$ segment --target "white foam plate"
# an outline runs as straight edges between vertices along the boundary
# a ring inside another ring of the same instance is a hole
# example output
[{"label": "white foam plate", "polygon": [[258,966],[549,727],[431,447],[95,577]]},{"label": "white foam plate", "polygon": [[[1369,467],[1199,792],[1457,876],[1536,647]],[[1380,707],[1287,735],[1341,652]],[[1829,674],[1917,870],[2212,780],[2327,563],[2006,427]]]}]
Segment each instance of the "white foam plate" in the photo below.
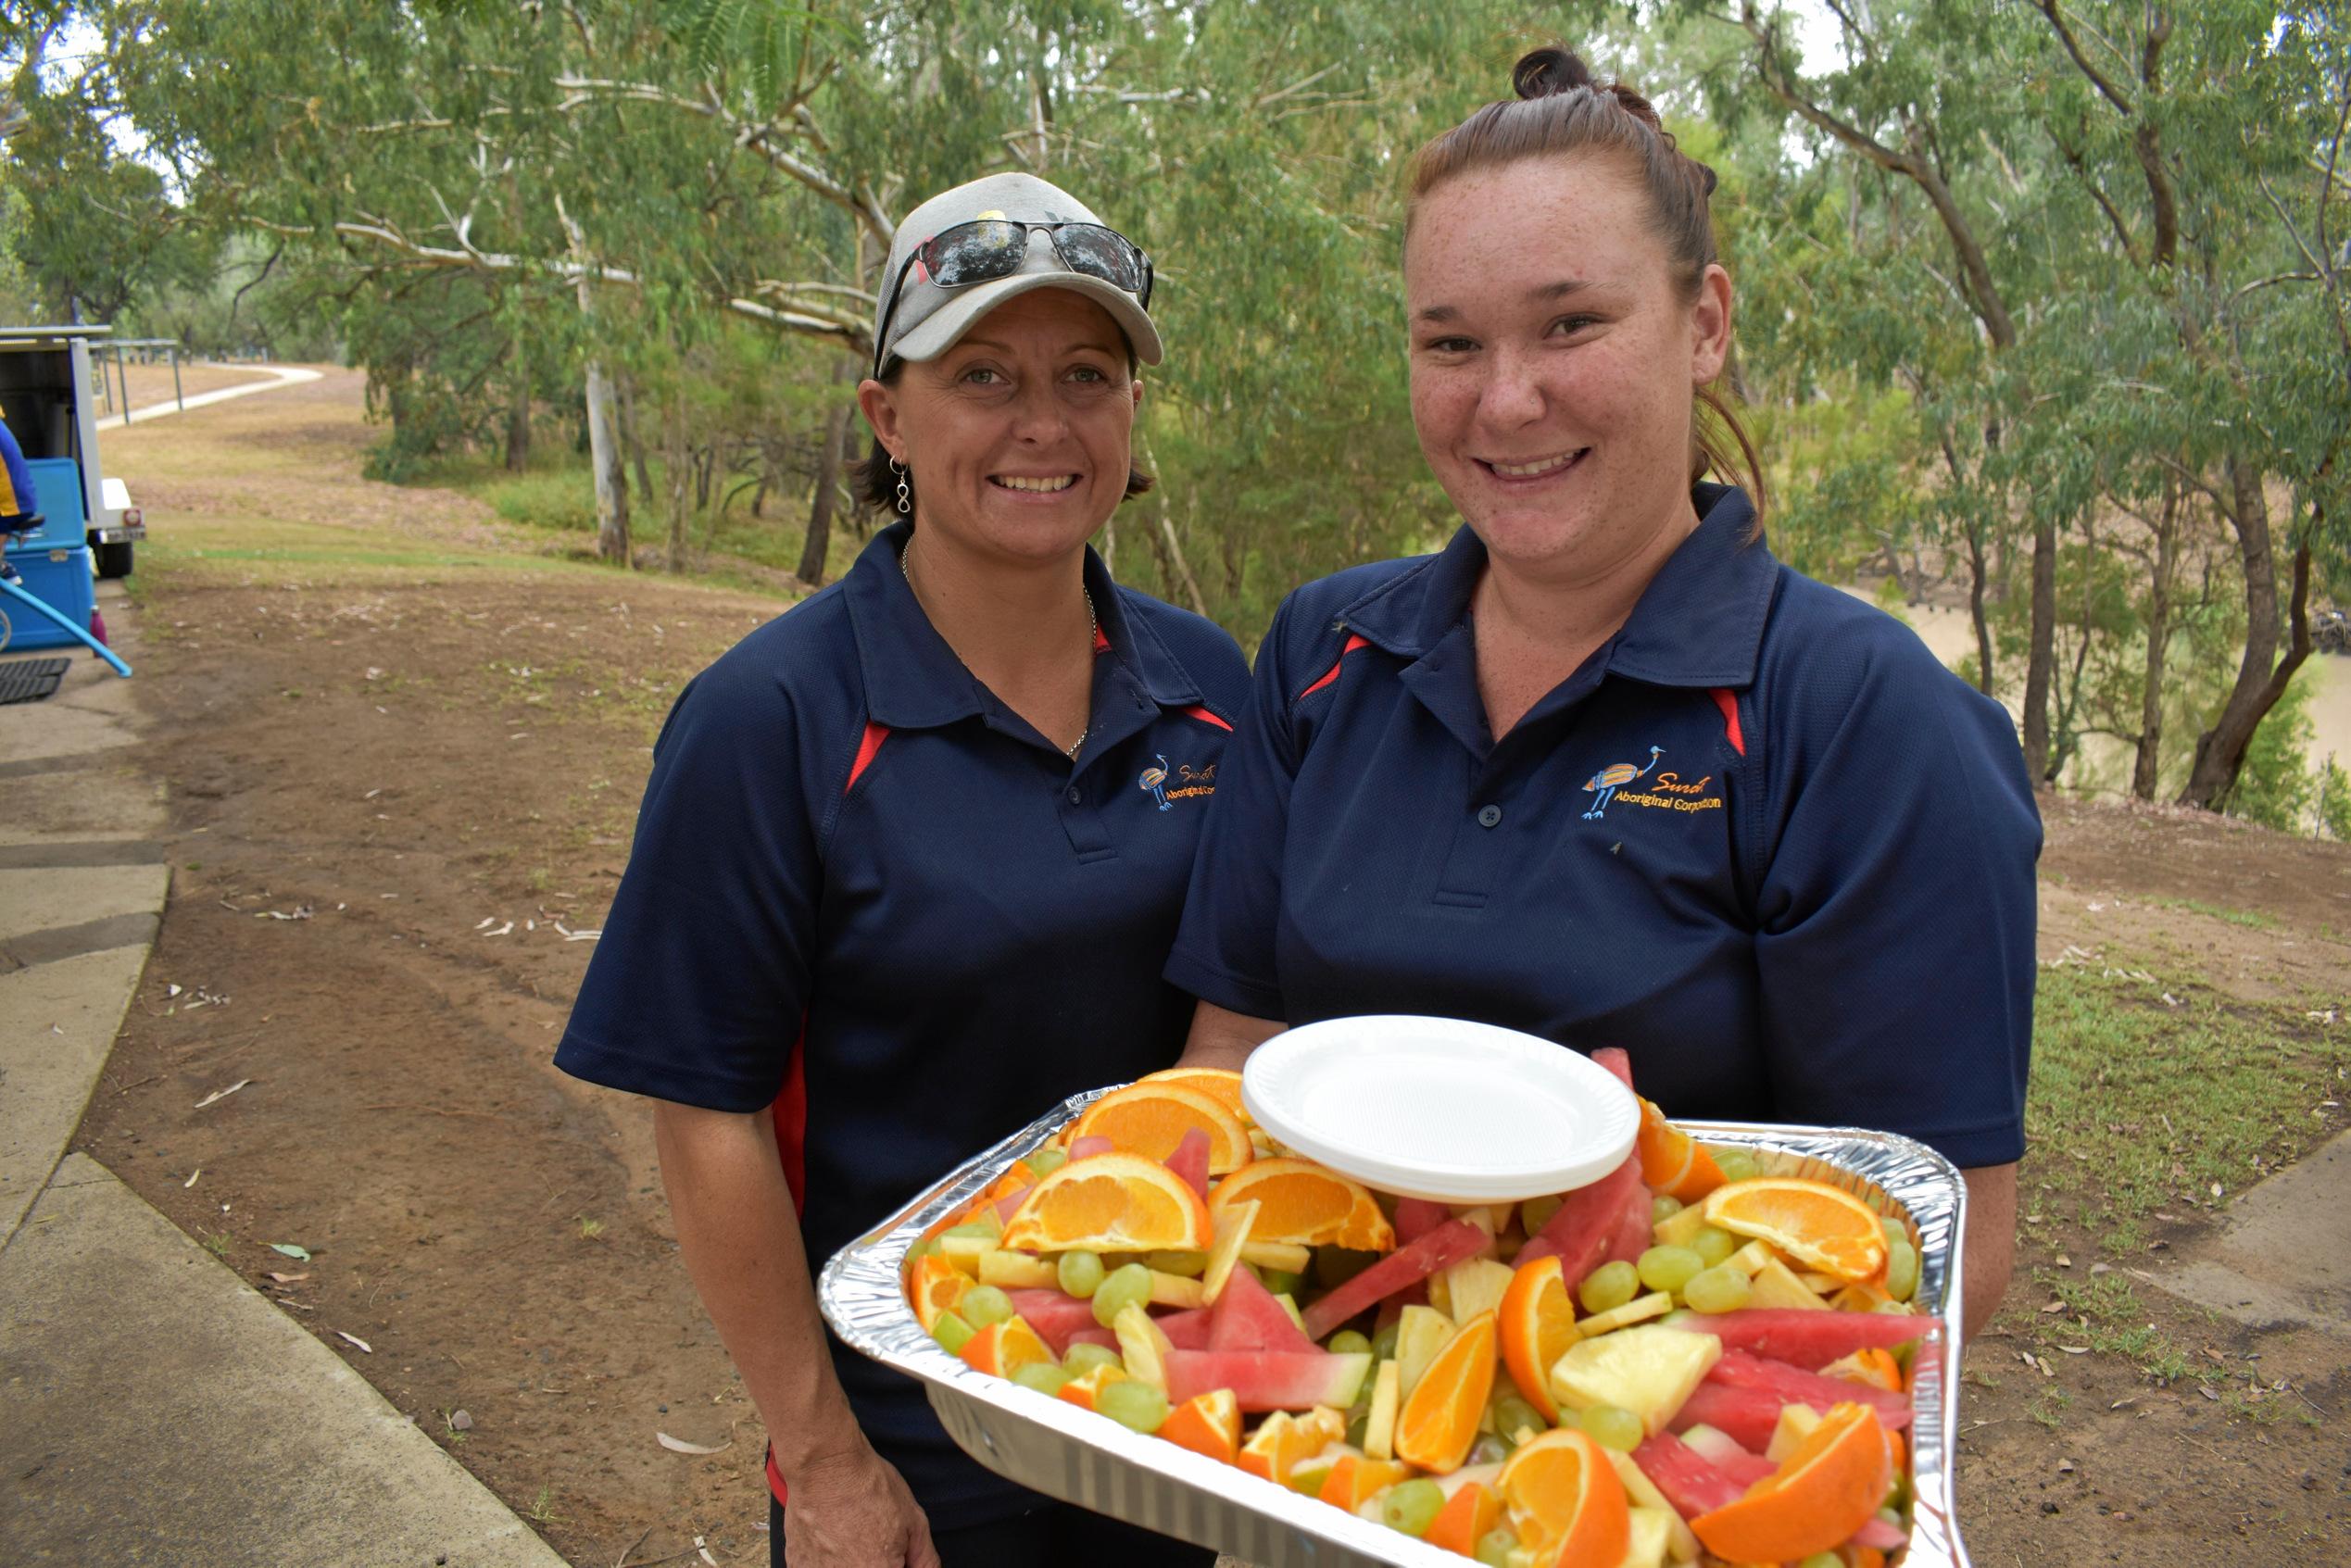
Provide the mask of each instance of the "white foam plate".
[{"label": "white foam plate", "polygon": [[1513,1201],[1585,1185],[1614,1171],[1633,1148],[1640,1121],[1638,1100],[1616,1077],[1580,1053],[1533,1035],[1468,1021],[1401,1014],[1329,1019],[1273,1035],[1249,1056],[1243,1074],[1243,1103],[1271,1138],[1384,1193],[1455,1203]]}]

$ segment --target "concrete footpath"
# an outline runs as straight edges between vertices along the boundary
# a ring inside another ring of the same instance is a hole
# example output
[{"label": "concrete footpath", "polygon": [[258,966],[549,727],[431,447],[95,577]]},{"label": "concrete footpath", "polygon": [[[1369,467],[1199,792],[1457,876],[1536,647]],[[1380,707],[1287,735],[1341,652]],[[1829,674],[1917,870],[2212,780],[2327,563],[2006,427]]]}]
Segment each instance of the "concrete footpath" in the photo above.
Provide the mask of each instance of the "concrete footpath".
[{"label": "concrete footpath", "polygon": [[[562,1561],[526,1524],[330,1350],[85,1154],[67,1155],[155,942],[169,887],[162,788],[140,771],[132,684],[78,649],[64,684],[47,701],[0,707],[0,1563],[345,1568],[562,1568]],[[103,612],[135,669],[134,615],[118,583],[99,585]]]}]

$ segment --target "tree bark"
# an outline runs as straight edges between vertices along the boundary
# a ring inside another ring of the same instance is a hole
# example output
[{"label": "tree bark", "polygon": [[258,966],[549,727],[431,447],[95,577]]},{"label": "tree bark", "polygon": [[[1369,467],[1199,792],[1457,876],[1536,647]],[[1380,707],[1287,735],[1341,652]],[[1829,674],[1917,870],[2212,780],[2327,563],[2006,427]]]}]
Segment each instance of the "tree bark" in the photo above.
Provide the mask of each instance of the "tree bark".
[{"label": "tree bark", "polygon": [[[838,491],[840,470],[850,461],[852,404],[845,399],[838,401],[826,424],[819,456],[817,477],[803,547],[795,576],[811,587],[823,586]],[[836,370],[835,382],[845,380],[844,370]]]},{"label": "tree bark", "polygon": [[2153,802],[2158,784],[2159,754],[2163,730],[2163,682],[2167,659],[2172,577],[2176,565],[2180,491],[2177,480],[2168,480],[2156,530],[2156,558],[2152,584],[2146,632],[2147,642],[2139,736],[2134,761],[2131,793],[2138,799]]},{"label": "tree bark", "polygon": [[531,426],[532,396],[528,355],[523,339],[519,335],[512,341],[509,351],[512,362],[512,383],[508,416],[503,466],[509,472],[522,472],[527,469],[532,433]]},{"label": "tree bark", "polygon": [[1985,607],[1987,581],[1987,567],[1980,523],[1970,523],[1967,531],[1970,559],[1970,616],[1977,641],[1979,656],[1978,689],[1987,696],[1992,695],[1993,687],[1993,652]]},{"label": "tree bark", "polygon": [[585,367],[586,409],[591,461],[598,522],[598,554],[603,559],[624,568],[630,564],[629,524],[625,487],[620,481],[613,401],[609,379],[601,360],[591,358]]},{"label": "tree bark", "polygon": [[2029,775],[2037,782],[2046,782],[2051,743],[2049,705],[2054,669],[2054,633],[2056,616],[2056,533],[2055,523],[2044,521],[2035,522],[2031,565],[2030,644],[2023,706],[2022,745]]},{"label": "tree bark", "polygon": [[2238,536],[2247,612],[2245,646],[2237,678],[2215,724],[2199,736],[2191,774],[2177,803],[2208,809],[2217,809],[2235,784],[2252,736],[2310,651],[2307,610],[2310,552],[2307,542],[2295,551],[2290,605],[2291,640],[2283,658],[2279,657],[2280,621],[2275,562],[2261,472],[2233,457],[2227,463],[2231,492],[2230,520]]},{"label": "tree bark", "polygon": [[673,575],[686,571],[688,507],[686,503],[687,414],[684,384],[682,376],[668,400],[665,422],[665,474],[668,483],[668,537],[667,568]]},{"label": "tree bark", "polygon": [[619,424],[635,475],[638,498],[649,508],[657,497],[650,479],[646,451],[636,413],[633,377],[623,374],[617,378]]}]

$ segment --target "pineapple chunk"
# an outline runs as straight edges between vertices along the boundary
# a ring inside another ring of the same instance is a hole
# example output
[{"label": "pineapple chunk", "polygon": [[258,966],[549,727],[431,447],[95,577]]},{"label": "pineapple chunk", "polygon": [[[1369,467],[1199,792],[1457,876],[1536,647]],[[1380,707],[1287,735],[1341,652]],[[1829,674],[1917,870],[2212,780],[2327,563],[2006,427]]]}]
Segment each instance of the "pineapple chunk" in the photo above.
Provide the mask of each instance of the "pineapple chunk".
[{"label": "pineapple chunk", "polygon": [[1684,1208],[1653,1227],[1654,1241],[1658,1245],[1670,1245],[1689,1248],[1701,1230],[1706,1227],[1703,1206],[1694,1204]]},{"label": "pineapple chunk", "polygon": [[1728,1261],[1729,1265],[1739,1268],[1752,1278],[1757,1274],[1769,1263],[1777,1261],[1777,1255],[1768,1245],[1759,1240],[1751,1241],[1733,1254]]},{"label": "pineapple chunk", "polygon": [[1827,1304],[1779,1260],[1774,1256],[1753,1275],[1750,1307],[1762,1309],[1827,1309]]},{"label": "pineapple chunk", "polygon": [[1259,1268],[1296,1273],[1304,1273],[1313,1265],[1313,1250],[1304,1245],[1252,1240],[1242,1243],[1239,1252],[1240,1261],[1256,1264]]},{"label": "pineapple chunk", "polygon": [[1256,1199],[1232,1204],[1219,1218],[1215,1238],[1200,1282],[1205,1302],[1213,1303],[1220,1296],[1246,1246],[1262,1206]]},{"label": "pineapple chunk", "polygon": [[1635,1509],[1660,1512],[1668,1523],[1665,1552],[1675,1562],[1694,1562],[1700,1555],[1700,1543],[1667,1499],[1629,1454],[1603,1449]]},{"label": "pineapple chunk", "polygon": [[1652,1292],[1608,1311],[1590,1315],[1578,1321],[1576,1326],[1580,1336],[1589,1338],[1663,1316],[1673,1310],[1673,1298],[1667,1292]]},{"label": "pineapple chunk", "polygon": [[968,1274],[977,1277],[981,1260],[988,1253],[999,1249],[999,1243],[992,1237],[977,1236],[945,1236],[939,1238],[939,1253],[954,1266]]},{"label": "pineapple chunk", "polygon": [[1150,1383],[1164,1392],[1167,1386],[1164,1357],[1173,1348],[1163,1330],[1150,1318],[1142,1304],[1130,1303],[1116,1315],[1113,1327],[1128,1377]]},{"label": "pineapple chunk", "polygon": [[1842,1288],[1847,1282],[1835,1275],[1814,1272],[1796,1276],[1801,1285],[1818,1295],[1830,1295]]},{"label": "pineapple chunk", "polygon": [[1678,1522],[1678,1516],[1668,1511],[1663,1512],[1648,1507],[1634,1507],[1628,1512],[1629,1540],[1628,1550],[1617,1568],[1664,1568],[1670,1536],[1669,1518]]},{"label": "pineapple chunk", "polygon": [[1400,1370],[1402,1394],[1408,1397],[1428,1365],[1457,1332],[1454,1323],[1446,1314],[1431,1307],[1408,1306],[1403,1309],[1399,1323],[1396,1358]]},{"label": "pineapple chunk", "polygon": [[1058,1272],[1054,1263],[1045,1259],[999,1248],[992,1248],[976,1256],[977,1276],[980,1283],[1005,1289],[1026,1288],[1059,1288]]},{"label": "pineapple chunk", "polygon": [[1441,1273],[1448,1285],[1452,1316],[1456,1323],[1466,1323],[1482,1312],[1497,1310],[1515,1275],[1511,1267],[1490,1259],[1473,1258],[1453,1265]]},{"label": "pineapple chunk", "polygon": [[1207,1305],[1207,1294],[1202,1281],[1154,1270],[1150,1272],[1150,1304],[1180,1310],[1194,1310]]},{"label": "pineapple chunk", "polygon": [[1560,1406],[1580,1410],[1597,1406],[1616,1406],[1638,1414],[1651,1436],[1661,1431],[1723,1353],[1721,1342],[1712,1336],[1653,1324],[1642,1324],[1577,1343],[1559,1360],[1551,1373],[1552,1390]]},{"label": "pineapple chunk", "polygon": [[1383,1461],[1393,1460],[1393,1433],[1402,1400],[1400,1366],[1391,1360],[1380,1362],[1375,1380],[1364,1442],[1364,1452],[1371,1458]]},{"label": "pineapple chunk", "polygon": [[1807,1406],[1793,1403],[1783,1406],[1765,1456],[1776,1463],[1783,1463],[1801,1443],[1820,1424],[1821,1416]]}]

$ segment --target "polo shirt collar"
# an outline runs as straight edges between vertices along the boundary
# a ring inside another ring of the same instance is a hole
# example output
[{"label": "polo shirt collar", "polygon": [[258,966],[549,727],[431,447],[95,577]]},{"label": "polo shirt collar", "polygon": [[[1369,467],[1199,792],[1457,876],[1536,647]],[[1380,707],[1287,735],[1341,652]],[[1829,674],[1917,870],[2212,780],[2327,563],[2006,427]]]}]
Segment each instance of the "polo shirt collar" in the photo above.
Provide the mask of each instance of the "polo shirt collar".
[{"label": "polo shirt collar", "polygon": [[[1742,688],[1751,684],[1779,566],[1763,542],[1745,540],[1754,511],[1743,494],[1731,486],[1699,484],[1691,492],[1701,522],[1653,577],[1606,651],[1607,672],[1666,686]],[[1486,547],[1465,524],[1442,550],[1347,607],[1339,617],[1348,630],[1396,657],[1417,661],[1466,623],[1472,596],[1486,564]]]},{"label": "polo shirt collar", "polygon": [[[900,556],[913,528],[901,521],[882,530],[867,546],[842,582],[871,721],[894,730],[937,727],[991,712],[994,700],[932,625],[904,575]],[[1151,628],[1126,613],[1126,607],[1100,557],[1088,546],[1082,569],[1102,638],[1111,645],[1102,657],[1114,659],[1144,695],[1160,707],[1185,707],[1202,700],[1198,684]]]}]

